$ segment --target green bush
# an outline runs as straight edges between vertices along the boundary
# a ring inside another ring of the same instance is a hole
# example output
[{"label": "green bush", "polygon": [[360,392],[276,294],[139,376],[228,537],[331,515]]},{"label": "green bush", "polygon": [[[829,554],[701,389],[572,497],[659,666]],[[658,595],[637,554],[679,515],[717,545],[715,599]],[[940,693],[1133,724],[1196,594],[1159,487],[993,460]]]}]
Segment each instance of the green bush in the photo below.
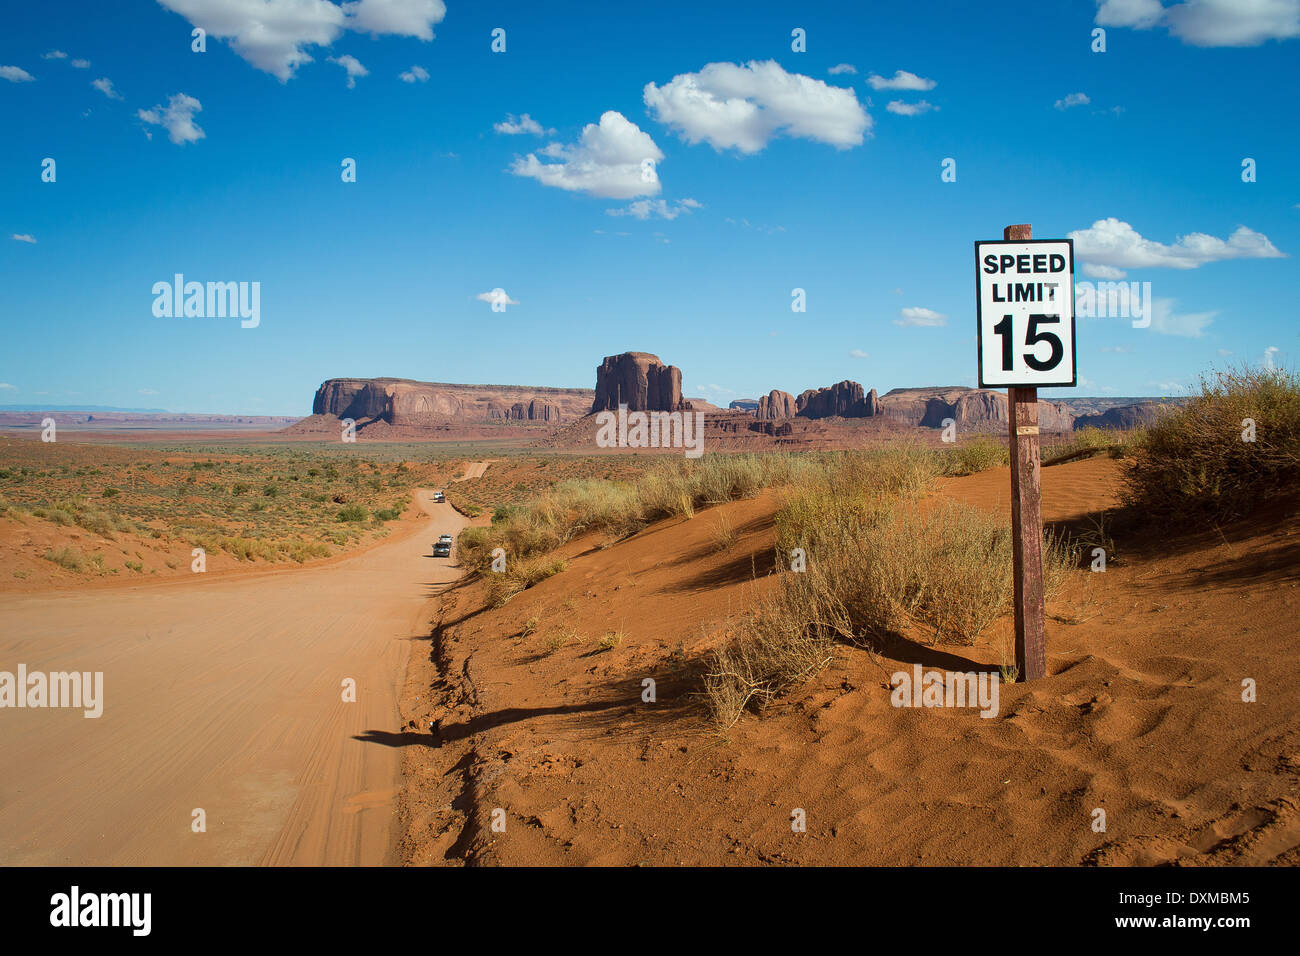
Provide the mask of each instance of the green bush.
[{"label": "green bush", "polygon": [[1300,375],[1288,370],[1247,368],[1222,372],[1201,381],[1201,394],[1154,422],[1139,439],[1125,477],[1124,499],[1146,516],[1183,523],[1241,517],[1270,500],[1300,491]]},{"label": "green bush", "polygon": [[368,509],[358,504],[352,504],[345,507],[337,513],[336,518],[339,522],[360,522],[365,521],[369,515]]}]

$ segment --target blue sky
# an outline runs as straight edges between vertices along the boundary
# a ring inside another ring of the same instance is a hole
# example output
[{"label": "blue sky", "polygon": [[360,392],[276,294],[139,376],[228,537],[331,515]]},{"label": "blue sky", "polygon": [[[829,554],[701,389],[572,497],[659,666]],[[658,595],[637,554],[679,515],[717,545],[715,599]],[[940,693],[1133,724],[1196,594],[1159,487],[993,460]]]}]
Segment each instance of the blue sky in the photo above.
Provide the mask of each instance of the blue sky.
[{"label": "blue sky", "polygon": [[[0,317],[0,404],[92,404],[251,414],[307,414],[314,388],[327,377],[384,375],[437,381],[591,387],[602,356],[642,349],[682,368],[687,392],[716,402],[855,379],[869,388],[975,383],[973,243],[1027,220],[1040,238],[1075,237],[1081,279],[1113,276],[1151,284],[1156,321],[1140,330],[1126,318],[1078,320],[1079,387],[1052,395],[1174,395],[1225,363],[1296,365],[1300,243],[1299,0],[1128,0],[975,4],[535,4],[415,0],[170,0],[108,4],[51,2],[12,9],[0,45]],[[178,273],[193,281],[260,282],[260,320],[155,317],[153,286]],[[193,27],[207,29],[206,52],[191,51]],[[792,289],[805,289],[806,313],[791,312]],[[356,160],[356,182],[341,181],[342,159]],[[946,158],[956,160],[956,182],[940,180]],[[55,159],[55,182],[42,182],[43,159]],[[505,29],[505,52],[492,52],[494,28]],[[1255,182],[1242,182],[1243,159],[1255,160]],[[509,297],[503,312],[489,305],[496,288]],[[1105,28],[1105,52],[1092,52],[1097,26]],[[806,51],[794,51],[793,29],[805,31]],[[648,181],[637,158],[655,159]]]}]

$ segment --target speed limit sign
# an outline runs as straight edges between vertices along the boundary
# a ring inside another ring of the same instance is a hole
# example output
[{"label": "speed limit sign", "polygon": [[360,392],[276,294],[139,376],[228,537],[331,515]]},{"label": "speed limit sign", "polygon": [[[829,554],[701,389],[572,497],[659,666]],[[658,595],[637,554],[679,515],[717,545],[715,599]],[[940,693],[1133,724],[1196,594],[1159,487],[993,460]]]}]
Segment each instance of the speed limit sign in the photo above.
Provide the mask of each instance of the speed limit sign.
[{"label": "speed limit sign", "polygon": [[1073,240],[1004,240],[976,242],[977,292],[977,319],[980,387],[1013,387],[1076,386],[1073,267]]}]

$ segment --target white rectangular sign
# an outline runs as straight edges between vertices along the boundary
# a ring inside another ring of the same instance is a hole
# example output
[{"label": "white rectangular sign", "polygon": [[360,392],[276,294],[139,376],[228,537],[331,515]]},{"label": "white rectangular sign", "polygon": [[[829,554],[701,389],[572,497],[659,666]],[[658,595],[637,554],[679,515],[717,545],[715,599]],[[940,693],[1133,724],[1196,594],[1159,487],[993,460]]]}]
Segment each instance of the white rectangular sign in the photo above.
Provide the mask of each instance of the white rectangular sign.
[{"label": "white rectangular sign", "polygon": [[992,240],[976,242],[977,318],[980,387],[1076,386],[1074,291],[1073,280],[1074,265],[1072,240]]}]

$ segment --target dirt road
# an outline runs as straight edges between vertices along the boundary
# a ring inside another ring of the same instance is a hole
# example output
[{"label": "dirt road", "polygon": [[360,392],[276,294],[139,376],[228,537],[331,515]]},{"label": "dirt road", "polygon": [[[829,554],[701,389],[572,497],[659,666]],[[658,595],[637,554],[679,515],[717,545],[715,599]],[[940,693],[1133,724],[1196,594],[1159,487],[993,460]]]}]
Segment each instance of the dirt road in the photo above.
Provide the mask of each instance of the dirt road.
[{"label": "dirt road", "polygon": [[[331,565],[292,572],[261,573],[148,587],[8,597],[0,604],[0,671],[103,671],[104,708],[97,720],[70,709],[6,709],[0,712],[0,864],[381,864],[389,852],[392,799],[400,782],[400,749],[363,741],[366,731],[397,732],[397,699],[411,642],[428,634],[428,597],[459,575],[448,560],[430,557],[438,534],[456,534],[466,521],[447,504],[434,504],[428,492],[417,493],[428,516],[419,531]],[[197,809],[206,814],[206,832],[192,832]],[[343,700],[346,679],[355,680],[355,703]]]}]

